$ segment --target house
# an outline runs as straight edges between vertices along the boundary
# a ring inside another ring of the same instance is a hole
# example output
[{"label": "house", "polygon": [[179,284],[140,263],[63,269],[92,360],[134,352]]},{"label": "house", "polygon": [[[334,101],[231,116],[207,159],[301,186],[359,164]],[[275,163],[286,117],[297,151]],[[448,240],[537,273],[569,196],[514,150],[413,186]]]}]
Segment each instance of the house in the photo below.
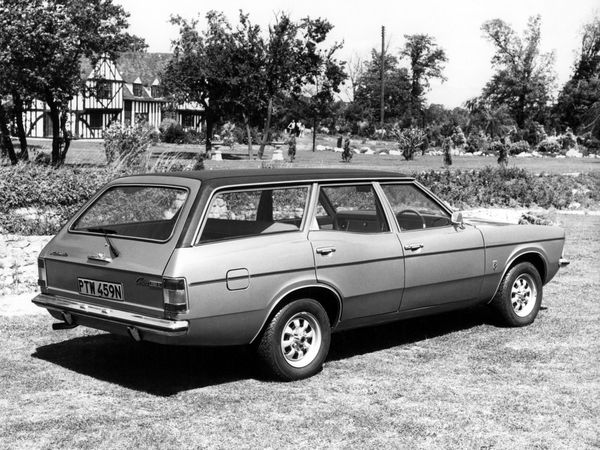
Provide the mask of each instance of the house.
[{"label": "house", "polygon": [[[68,121],[68,127],[75,138],[87,139],[102,138],[103,131],[116,121],[124,125],[145,122],[157,129],[164,118],[173,118],[187,130],[201,130],[204,111],[201,105],[193,103],[175,104],[166,97],[161,85],[160,74],[170,59],[172,54],[164,53],[146,53],[132,52],[122,54],[116,62],[104,57],[93,68],[87,61],[82,64],[82,77],[86,82],[86,89],[70,102],[70,111]],[[51,137],[52,133],[51,121],[47,105],[41,101],[34,101],[25,113],[24,122],[26,132],[29,137]]]}]

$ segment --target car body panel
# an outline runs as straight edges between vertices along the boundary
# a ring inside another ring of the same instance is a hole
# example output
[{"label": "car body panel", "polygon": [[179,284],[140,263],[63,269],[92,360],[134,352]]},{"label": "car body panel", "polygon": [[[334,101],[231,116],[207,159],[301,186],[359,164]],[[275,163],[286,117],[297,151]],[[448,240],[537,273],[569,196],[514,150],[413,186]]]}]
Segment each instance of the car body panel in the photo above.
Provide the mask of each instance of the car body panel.
[{"label": "car body panel", "polygon": [[[47,279],[34,303],[47,309],[56,319],[159,343],[190,345],[232,345],[254,342],[279,307],[296,298],[326,293],[332,328],[339,330],[425,315],[489,301],[512,264],[525,258],[538,264],[545,283],[551,280],[559,268],[564,242],[564,231],[557,227],[490,224],[479,220],[435,228],[402,231],[379,183],[409,183],[423,190],[412,178],[388,172],[324,169],[264,170],[187,172],[126,177],[113,181],[99,191],[40,253]],[[115,236],[69,231],[75,220],[104,190],[116,185],[154,185],[184,187],[189,193],[175,224],[172,236],[164,242]],[[211,198],[221,190],[296,186],[310,186],[309,199],[300,229],[202,242],[199,238]],[[320,230],[314,227],[318,194],[321,184],[372,184],[390,231],[360,227],[361,215],[351,211],[344,212],[346,224],[343,230]],[[78,291],[78,278],[124,284],[125,299],[119,301],[83,295]],[[162,283],[163,277],[185,280],[187,309],[174,312],[165,309]],[[450,216],[451,210],[436,196],[423,189],[424,194],[435,201]],[[101,253],[110,257],[104,262],[87,258]],[[110,243],[119,250],[119,257],[111,254]]]}]

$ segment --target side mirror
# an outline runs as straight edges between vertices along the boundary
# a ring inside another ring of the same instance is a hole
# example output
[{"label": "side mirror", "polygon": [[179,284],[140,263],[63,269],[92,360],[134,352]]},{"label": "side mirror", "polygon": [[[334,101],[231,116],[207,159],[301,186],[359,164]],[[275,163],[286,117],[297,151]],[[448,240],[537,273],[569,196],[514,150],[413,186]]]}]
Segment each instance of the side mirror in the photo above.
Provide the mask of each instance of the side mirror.
[{"label": "side mirror", "polygon": [[450,220],[452,224],[453,225],[458,227],[462,229],[464,229],[464,225],[462,213],[458,211],[456,211],[452,213]]}]

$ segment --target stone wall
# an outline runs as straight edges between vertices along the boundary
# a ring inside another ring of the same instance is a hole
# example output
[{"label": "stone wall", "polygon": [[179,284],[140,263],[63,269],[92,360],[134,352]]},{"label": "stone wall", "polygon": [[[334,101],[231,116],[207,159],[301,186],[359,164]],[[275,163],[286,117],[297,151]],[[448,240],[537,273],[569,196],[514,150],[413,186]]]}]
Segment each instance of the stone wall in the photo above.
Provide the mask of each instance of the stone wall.
[{"label": "stone wall", "polygon": [[37,257],[42,249],[53,236],[22,236],[10,235],[0,235],[0,295],[14,294],[18,293],[34,291],[38,289],[37,284],[38,275],[37,264]]}]

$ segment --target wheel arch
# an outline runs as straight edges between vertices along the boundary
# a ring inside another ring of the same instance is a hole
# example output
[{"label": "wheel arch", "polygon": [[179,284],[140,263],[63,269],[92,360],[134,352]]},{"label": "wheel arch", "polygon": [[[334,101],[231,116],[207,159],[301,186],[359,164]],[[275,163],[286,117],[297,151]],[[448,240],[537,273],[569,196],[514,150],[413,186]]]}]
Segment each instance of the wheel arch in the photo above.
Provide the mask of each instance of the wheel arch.
[{"label": "wheel arch", "polygon": [[548,262],[544,254],[539,249],[527,249],[529,250],[524,250],[512,256],[507,263],[494,292],[491,298],[493,299],[498,291],[502,282],[508,271],[518,264],[525,262],[529,262],[535,267],[539,274],[543,284],[545,284],[548,271]]},{"label": "wheel arch", "polygon": [[328,315],[331,327],[334,328],[338,323],[341,317],[342,309],[342,299],[339,293],[333,288],[324,284],[311,284],[309,285],[299,286],[288,290],[276,297],[275,301],[271,302],[268,313],[262,323],[258,331],[252,339],[251,343],[255,342],[263,332],[265,328],[276,313],[284,307],[296,300],[304,298],[309,298],[313,299],[321,304]]}]

